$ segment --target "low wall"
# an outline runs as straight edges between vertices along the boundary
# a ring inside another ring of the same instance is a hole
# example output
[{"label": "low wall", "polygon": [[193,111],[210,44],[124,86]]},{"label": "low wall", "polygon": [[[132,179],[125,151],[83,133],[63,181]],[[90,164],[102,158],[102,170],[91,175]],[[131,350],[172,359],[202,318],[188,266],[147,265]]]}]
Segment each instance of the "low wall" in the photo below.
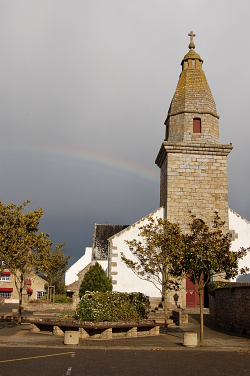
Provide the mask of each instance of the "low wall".
[{"label": "low wall", "polygon": [[37,311],[61,309],[65,311],[75,310],[75,308],[73,304],[71,303],[44,303],[40,302],[38,303],[28,303],[22,304],[23,309],[27,311]]},{"label": "low wall", "polygon": [[243,332],[250,331],[250,283],[236,283],[232,282],[227,284],[227,286],[217,288],[212,295],[209,295],[209,307],[210,315],[211,319],[215,321],[219,325],[227,330],[234,330]]}]

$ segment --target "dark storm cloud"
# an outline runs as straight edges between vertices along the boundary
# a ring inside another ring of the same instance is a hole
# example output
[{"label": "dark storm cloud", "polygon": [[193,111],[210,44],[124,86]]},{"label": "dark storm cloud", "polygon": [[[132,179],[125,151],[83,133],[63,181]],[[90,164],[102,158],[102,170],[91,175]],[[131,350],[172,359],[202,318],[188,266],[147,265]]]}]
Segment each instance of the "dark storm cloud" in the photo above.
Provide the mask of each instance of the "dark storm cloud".
[{"label": "dark storm cloud", "polygon": [[181,72],[180,61],[188,50],[188,33],[192,28],[196,34],[195,42],[197,51],[204,60],[204,69],[220,115],[220,134],[222,143],[232,142],[235,147],[228,159],[229,206],[250,220],[250,203],[248,197],[248,187],[250,182],[249,149],[250,128],[248,122],[248,106],[250,91],[248,67],[250,39],[249,25],[250,7],[248,0],[234,1],[151,1],[147,0],[107,1],[96,0],[90,1],[14,1],[1,0],[1,31],[0,35],[1,73],[0,184],[1,198],[5,203],[10,202],[20,203],[30,197],[30,209],[40,206],[44,207],[44,217],[41,224],[43,230],[50,232],[54,244],[67,241],[67,251],[72,254],[71,264],[83,253],[85,246],[92,244],[94,222],[129,224],[157,208],[159,201],[159,185],[107,167],[52,155],[52,150],[91,150],[93,154],[106,156],[148,169],[151,176],[159,176],[154,161],[164,137],[164,121]]}]

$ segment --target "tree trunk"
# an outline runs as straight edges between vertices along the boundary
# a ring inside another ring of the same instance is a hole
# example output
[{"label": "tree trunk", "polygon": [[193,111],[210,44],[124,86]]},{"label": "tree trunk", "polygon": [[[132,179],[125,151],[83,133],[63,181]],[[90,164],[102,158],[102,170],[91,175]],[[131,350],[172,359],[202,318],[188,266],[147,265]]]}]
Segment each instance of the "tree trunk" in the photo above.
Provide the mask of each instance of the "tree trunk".
[{"label": "tree trunk", "polygon": [[167,291],[165,287],[164,288],[164,315],[165,327],[167,324]]},{"label": "tree trunk", "polygon": [[163,270],[162,276],[163,278],[163,283],[162,285],[163,289],[164,305],[164,317],[165,327],[167,324],[167,290],[166,286],[167,276],[167,271],[166,266]]},{"label": "tree trunk", "polygon": [[20,288],[19,295],[19,304],[18,319],[18,324],[21,324],[21,317],[22,301],[22,288]]},{"label": "tree trunk", "polygon": [[202,297],[203,287],[201,286],[199,286],[199,291],[200,307],[200,343],[204,342],[203,341],[203,306]]},{"label": "tree trunk", "polygon": [[22,295],[23,285],[24,279],[22,274],[21,273],[20,282],[19,298],[19,303],[18,318],[18,324],[21,324],[21,318],[22,302]]}]

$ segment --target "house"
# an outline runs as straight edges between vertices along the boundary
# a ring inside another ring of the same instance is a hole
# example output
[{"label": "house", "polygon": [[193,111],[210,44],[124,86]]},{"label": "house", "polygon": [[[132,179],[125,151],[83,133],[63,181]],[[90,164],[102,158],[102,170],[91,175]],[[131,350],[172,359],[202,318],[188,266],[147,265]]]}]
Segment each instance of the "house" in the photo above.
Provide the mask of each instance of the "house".
[{"label": "house", "polygon": [[125,225],[95,224],[94,230],[93,243],[92,247],[85,247],[85,254],[65,272],[65,284],[67,287],[67,295],[72,297],[74,293],[74,297],[79,295],[78,294],[81,282],[85,274],[89,269],[91,265],[97,261],[103,268],[108,277],[108,238],[121,231],[128,226]]},{"label": "house", "polygon": [[[46,294],[45,285],[47,281],[45,276],[33,272],[26,276],[24,285],[23,294],[23,301],[24,303],[35,299],[39,299]],[[4,269],[0,275],[0,297],[5,297],[5,303],[19,303],[19,297],[17,289],[15,285],[15,277],[8,269]]]}]

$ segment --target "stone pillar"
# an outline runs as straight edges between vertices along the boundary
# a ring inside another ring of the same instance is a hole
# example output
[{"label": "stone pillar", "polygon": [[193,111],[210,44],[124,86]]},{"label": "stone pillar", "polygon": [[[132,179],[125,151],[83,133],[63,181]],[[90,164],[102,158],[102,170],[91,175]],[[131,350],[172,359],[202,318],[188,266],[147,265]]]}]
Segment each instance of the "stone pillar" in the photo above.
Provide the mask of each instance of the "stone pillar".
[{"label": "stone pillar", "polygon": [[127,333],[127,337],[137,337],[137,327],[132,327],[134,328],[129,329]]},{"label": "stone pillar", "polygon": [[64,336],[64,333],[62,329],[58,326],[53,326],[53,335]]},{"label": "stone pillar", "polygon": [[149,330],[149,335],[154,336],[155,335],[159,335],[159,329],[160,327],[159,326],[155,326],[155,327]]},{"label": "stone pillar", "polygon": [[84,328],[79,328],[79,338],[82,339],[89,338],[89,334],[87,332]]},{"label": "stone pillar", "polygon": [[109,329],[106,329],[101,333],[100,338],[105,339],[112,339],[112,328],[107,328]]},{"label": "stone pillar", "polygon": [[40,329],[38,325],[34,324],[32,324],[31,329],[32,334],[33,333],[36,333],[40,332]]}]

